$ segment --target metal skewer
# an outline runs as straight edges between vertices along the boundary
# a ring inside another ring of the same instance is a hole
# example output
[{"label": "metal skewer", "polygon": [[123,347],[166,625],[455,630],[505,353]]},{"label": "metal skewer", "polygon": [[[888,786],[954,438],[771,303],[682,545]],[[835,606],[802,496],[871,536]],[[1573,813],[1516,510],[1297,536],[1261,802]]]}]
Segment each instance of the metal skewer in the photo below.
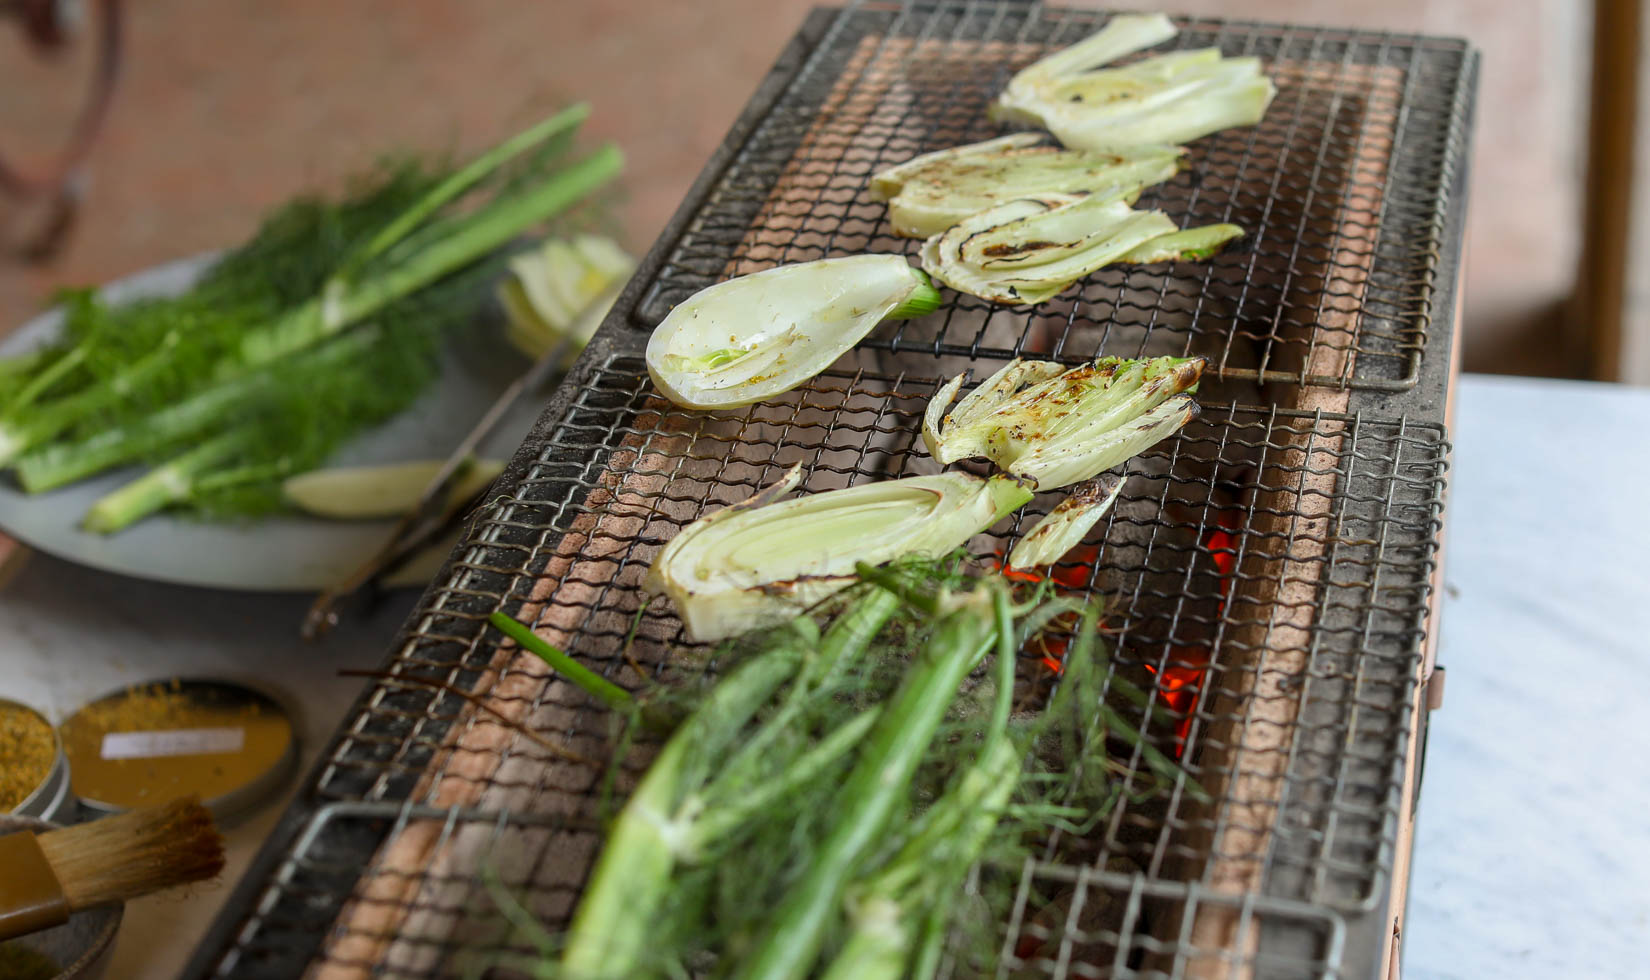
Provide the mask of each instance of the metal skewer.
[{"label": "metal skewer", "polygon": [[348,576],[321,592],[310,606],[300,630],[304,640],[316,640],[338,622],[338,604],[395,569],[451,527],[460,516],[469,510],[470,500],[447,504],[450,490],[483,440],[494,430],[525,392],[539,388],[563,361],[574,342],[566,336],[544,352],[538,360],[504,390],[478,422],[455,447],[412,507],[403,515],[383,545]]}]

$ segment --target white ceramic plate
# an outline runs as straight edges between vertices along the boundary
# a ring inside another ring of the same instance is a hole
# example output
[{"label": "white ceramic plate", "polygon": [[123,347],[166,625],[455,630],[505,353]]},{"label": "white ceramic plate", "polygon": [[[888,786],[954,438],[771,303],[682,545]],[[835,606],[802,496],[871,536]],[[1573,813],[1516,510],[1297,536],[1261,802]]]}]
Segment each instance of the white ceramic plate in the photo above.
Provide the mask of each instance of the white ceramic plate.
[{"label": "white ceramic plate", "polygon": [[[140,470],[124,469],[43,494],[25,495],[8,473],[0,482],[0,530],[38,550],[87,566],[140,578],[227,589],[266,591],[315,591],[339,581],[382,545],[394,521],[345,522],[284,515],[245,523],[212,523],[160,513],[112,536],[82,532],[77,523],[96,499],[131,479]],[[507,345],[496,322],[468,331],[464,343],[454,342],[439,383],[409,410],[346,446],[332,462],[340,465],[444,457],[474,425],[499,393],[529,365],[525,357]],[[110,303],[183,291],[211,263],[211,254],[164,264],[107,286],[102,293]],[[525,396],[483,446],[480,455],[507,459],[520,444],[536,418],[543,397]],[[32,320],[0,341],[0,357],[25,352],[52,338],[61,327],[61,314],[53,310]]]}]

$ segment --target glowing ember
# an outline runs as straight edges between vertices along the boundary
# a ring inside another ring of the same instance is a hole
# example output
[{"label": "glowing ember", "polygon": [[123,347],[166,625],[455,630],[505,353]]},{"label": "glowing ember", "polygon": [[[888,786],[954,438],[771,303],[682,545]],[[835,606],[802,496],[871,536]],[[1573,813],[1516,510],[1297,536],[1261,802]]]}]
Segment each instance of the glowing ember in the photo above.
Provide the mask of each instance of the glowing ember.
[{"label": "glowing ember", "polygon": [[[1179,759],[1184,753],[1199,692],[1213,653],[1209,646],[1177,646],[1170,647],[1170,659],[1162,669],[1147,663],[1145,669],[1158,676],[1157,694],[1167,708],[1181,718],[1176,731],[1175,755]],[[1218,576],[1217,589],[1220,597],[1216,616],[1224,614],[1237,566],[1237,532],[1244,518],[1241,510],[1229,507],[1212,511],[1216,525],[1203,532],[1200,549],[1208,554]],[[1062,592],[1084,591],[1090,581],[1101,550],[1097,544],[1082,544],[1048,573],[1007,567],[1004,548],[997,551],[997,567],[1011,580],[1033,584],[1050,581]],[[1067,615],[1051,622],[1048,629],[1033,640],[1029,649],[1051,673],[1059,674],[1069,642],[1069,635],[1076,625],[1075,619]]]},{"label": "glowing ember", "polygon": [[1050,581],[1063,591],[1080,591],[1087,588],[1100,551],[1100,545],[1084,543],[1072,549],[1063,560],[1045,573],[1028,569],[1014,569],[1007,565],[1005,548],[998,548],[996,554],[997,564],[1003,575],[1011,580],[1033,584]]},{"label": "glowing ember", "polygon": [[[1170,661],[1160,670],[1152,665],[1146,665],[1148,670],[1159,675],[1158,693],[1166,707],[1182,717],[1176,729],[1175,757],[1182,758],[1189,737],[1193,710],[1212,655],[1212,649],[1207,646],[1171,646]],[[1242,521],[1242,512],[1234,507],[1215,511],[1215,525],[1204,533],[1201,546],[1209,555],[1218,575],[1217,588],[1220,600],[1217,606],[1217,617],[1224,615],[1237,564],[1237,531]]]}]

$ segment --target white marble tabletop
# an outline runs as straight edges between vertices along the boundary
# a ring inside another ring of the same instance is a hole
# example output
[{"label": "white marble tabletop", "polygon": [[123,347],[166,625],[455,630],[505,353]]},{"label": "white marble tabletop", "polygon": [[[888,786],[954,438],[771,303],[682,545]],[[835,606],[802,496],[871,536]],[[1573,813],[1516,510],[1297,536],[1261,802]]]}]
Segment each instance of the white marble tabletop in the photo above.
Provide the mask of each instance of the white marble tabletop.
[{"label": "white marble tabletop", "polygon": [[[1588,384],[1466,376],[1459,385],[1454,432],[1439,661],[1449,671],[1445,704],[1434,714],[1418,821],[1404,959],[1409,978],[1633,978],[1650,971],[1650,708],[1650,650],[1640,618],[1650,596],[1650,392]],[[407,591],[313,647],[295,633],[308,597],[240,594],[161,585],[105,575],[35,554],[0,594],[0,694],[44,707],[58,718],[89,698],[134,681],[181,674],[207,674],[251,681],[296,706],[305,771],[363,683],[336,676],[337,668],[377,665],[415,596]],[[288,791],[228,831],[230,865],[221,886],[131,902],[107,976],[131,980],[174,977],[291,795]]]},{"label": "white marble tabletop", "polygon": [[1458,387],[1444,557],[1445,587],[1438,662],[1448,670],[1443,708],[1433,713],[1419,806],[1404,957],[1406,979],[1650,978],[1650,705],[1650,647],[1643,617],[1650,608],[1650,391],[1597,384],[1467,376]]}]

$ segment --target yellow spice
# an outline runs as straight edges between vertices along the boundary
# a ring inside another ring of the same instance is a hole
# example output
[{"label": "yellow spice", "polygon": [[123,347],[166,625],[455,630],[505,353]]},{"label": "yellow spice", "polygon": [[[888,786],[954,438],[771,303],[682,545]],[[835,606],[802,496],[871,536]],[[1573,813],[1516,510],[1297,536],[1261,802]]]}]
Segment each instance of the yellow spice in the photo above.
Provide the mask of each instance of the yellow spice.
[{"label": "yellow spice", "polygon": [[0,702],[0,812],[8,812],[20,805],[47,777],[55,758],[55,745],[51,726],[35,712],[19,705]]},{"label": "yellow spice", "polygon": [[[276,763],[288,749],[292,735],[288,719],[253,702],[225,703],[197,696],[174,681],[131,687],[117,695],[87,705],[65,722],[61,729],[74,789],[81,798],[117,807],[155,805],[192,792],[209,801],[242,786]],[[102,758],[103,736],[113,733],[183,731],[197,729],[240,729],[245,741],[238,751],[110,759]]]}]

